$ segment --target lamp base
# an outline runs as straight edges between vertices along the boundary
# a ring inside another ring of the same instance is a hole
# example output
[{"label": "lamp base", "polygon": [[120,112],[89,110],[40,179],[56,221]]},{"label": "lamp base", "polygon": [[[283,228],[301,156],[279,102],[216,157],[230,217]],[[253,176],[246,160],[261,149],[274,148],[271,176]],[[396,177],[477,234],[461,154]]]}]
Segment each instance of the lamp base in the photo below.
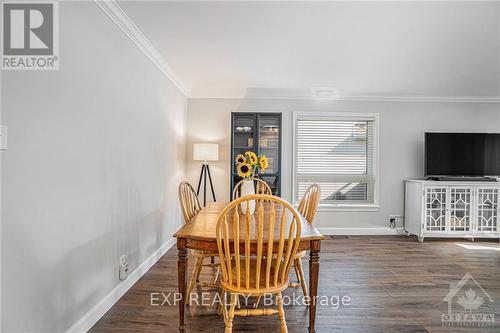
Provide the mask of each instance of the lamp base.
[{"label": "lamp base", "polygon": [[202,180],[202,178],[204,183],[203,190],[204,188],[203,199],[203,206],[206,206],[206,201],[207,191],[206,185],[207,187],[207,174],[209,180],[211,192],[212,193],[213,201],[216,202],[216,199],[214,190],[213,186],[210,172],[209,165],[206,161],[202,165],[202,167],[198,184],[197,191],[197,195],[199,195]]}]

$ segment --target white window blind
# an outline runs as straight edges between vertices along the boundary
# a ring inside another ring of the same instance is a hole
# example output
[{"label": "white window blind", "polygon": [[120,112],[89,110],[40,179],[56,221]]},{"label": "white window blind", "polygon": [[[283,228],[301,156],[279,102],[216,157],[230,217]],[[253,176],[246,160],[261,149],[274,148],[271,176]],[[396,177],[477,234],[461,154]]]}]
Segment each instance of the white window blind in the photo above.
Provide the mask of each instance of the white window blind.
[{"label": "white window blind", "polygon": [[321,186],[321,204],[339,205],[373,205],[377,203],[376,182],[377,162],[376,157],[377,119],[376,115],[366,116],[349,115],[345,116],[324,116],[302,115],[298,114],[296,118],[295,129],[295,198],[299,200],[311,184],[316,183]]}]

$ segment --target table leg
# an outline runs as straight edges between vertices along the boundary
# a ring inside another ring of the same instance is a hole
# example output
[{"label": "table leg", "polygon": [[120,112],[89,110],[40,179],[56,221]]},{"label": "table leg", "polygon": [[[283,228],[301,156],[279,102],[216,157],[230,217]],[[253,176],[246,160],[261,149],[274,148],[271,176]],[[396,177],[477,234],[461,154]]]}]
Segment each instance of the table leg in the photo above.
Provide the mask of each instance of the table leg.
[{"label": "table leg", "polygon": [[178,257],[178,289],[179,293],[182,297],[179,303],[179,332],[185,332],[185,313],[186,289],[186,275],[188,263],[188,257],[186,245],[186,239],[177,239]]},{"label": "table leg", "polygon": [[316,302],[318,293],[319,264],[319,257],[320,247],[321,241],[315,240],[311,242],[310,250],[309,269],[309,289],[311,300],[309,308],[309,333],[315,333],[316,306]]}]

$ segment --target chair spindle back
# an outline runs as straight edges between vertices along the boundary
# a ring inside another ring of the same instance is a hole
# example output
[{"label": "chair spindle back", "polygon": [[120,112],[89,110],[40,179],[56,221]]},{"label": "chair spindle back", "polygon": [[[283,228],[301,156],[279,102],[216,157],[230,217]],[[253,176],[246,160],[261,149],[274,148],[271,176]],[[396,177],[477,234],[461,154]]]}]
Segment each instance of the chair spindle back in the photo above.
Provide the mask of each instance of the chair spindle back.
[{"label": "chair spindle back", "polygon": [[[256,194],[245,196],[233,201],[226,206],[219,216],[216,231],[216,235],[222,271],[222,281],[240,292],[251,291],[263,292],[288,282],[289,273],[300,242],[301,230],[301,223],[300,216],[294,207],[284,200],[276,196]],[[250,208],[250,201],[255,201],[255,213],[251,215]]]},{"label": "chair spindle back", "polygon": [[198,197],[195,191],[191,185],[187,182],[183,180],[179,186],[178,192],[180,204],[185,222],[187,222],[193,218],[201,209],[201,205],[199,201]]},{"label": "chair spindle back", "polygon": [[300,202],[298,207],[298,211],[304,216],[309,223],[312,223],[314,219],[320,199],[320,186],[317,184],[312,184],[307,190],[304,195]]},{"label": "chair spindle back", "polygon": [[[263,180],[258,178],[254,178],[255,190],[255,194],[261,194],[272,195],[272,191],[269,185]],[[232,195],[233,200],[237,199],[242,196],[241,195],[241,187],[244,181],[245,180],[240,180],[234,187]]]}]

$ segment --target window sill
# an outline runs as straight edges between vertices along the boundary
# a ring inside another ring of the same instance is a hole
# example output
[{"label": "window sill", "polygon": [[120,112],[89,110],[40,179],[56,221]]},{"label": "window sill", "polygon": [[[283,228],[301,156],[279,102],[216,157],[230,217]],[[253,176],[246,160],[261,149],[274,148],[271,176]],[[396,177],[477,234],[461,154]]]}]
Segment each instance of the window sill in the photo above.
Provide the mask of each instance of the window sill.
[{"label": "window sill", "polygon": [[380,209],[380,205],[374,204],[347,204],[343,205],[339,204],[323,205],[320,204],[318,207],[318,212],[325,211],[335,211],[358,212],[375,212],[379,210]]}]

